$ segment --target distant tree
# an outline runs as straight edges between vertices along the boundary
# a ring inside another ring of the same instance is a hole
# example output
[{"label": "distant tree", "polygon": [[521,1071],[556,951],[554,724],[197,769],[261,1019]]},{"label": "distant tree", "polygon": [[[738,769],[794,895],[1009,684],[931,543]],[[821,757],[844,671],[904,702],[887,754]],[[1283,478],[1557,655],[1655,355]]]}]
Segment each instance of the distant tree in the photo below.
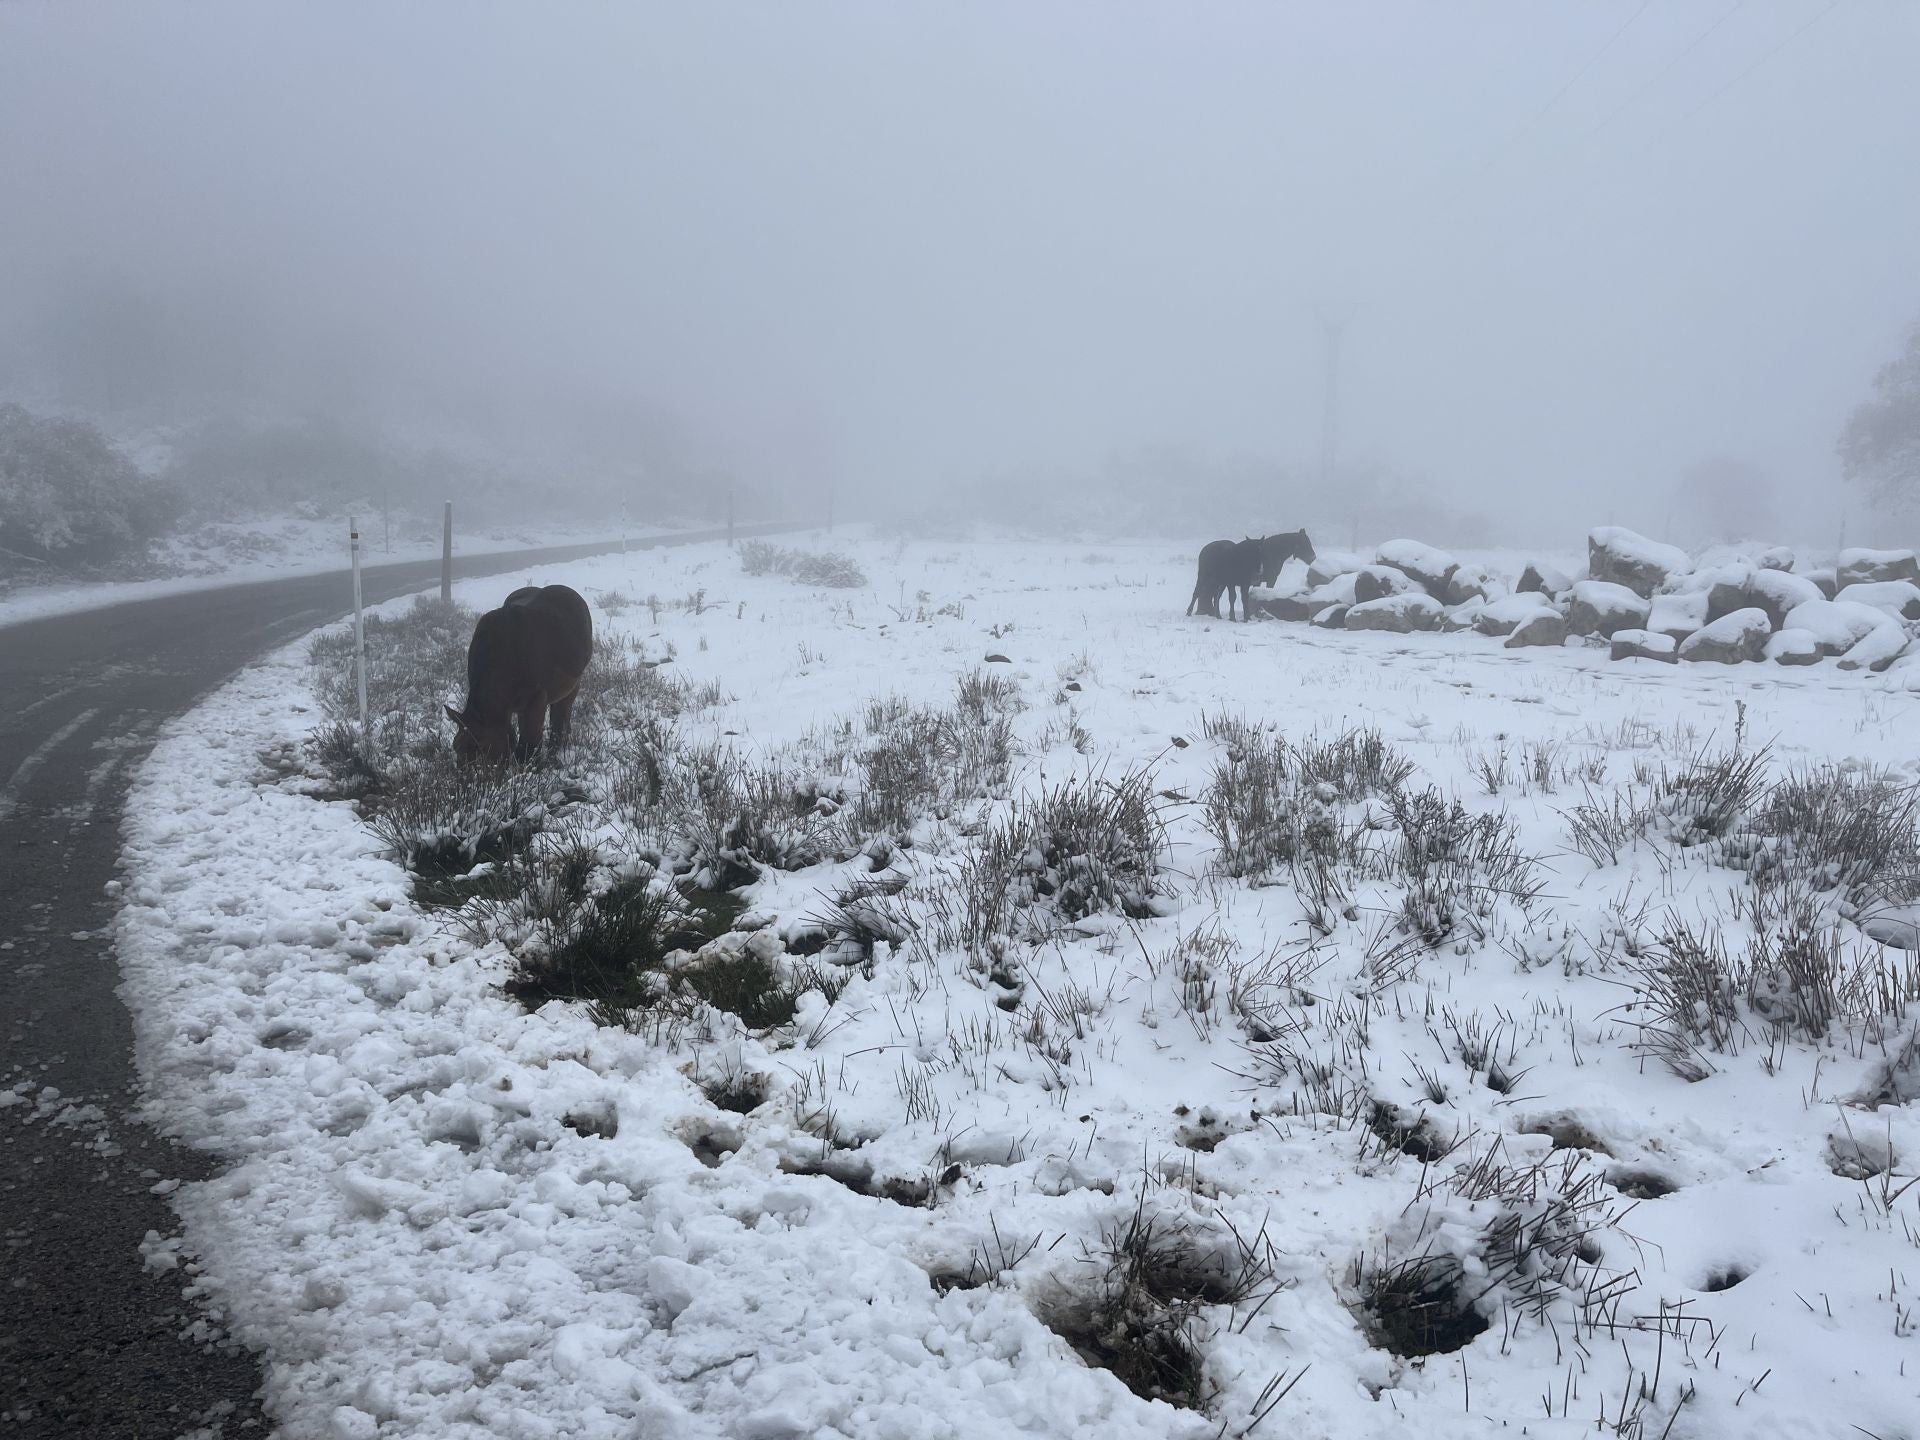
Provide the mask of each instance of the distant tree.
[{"label": "distant tree", "polygon": [[179,508],[173,490],[146,477],[92,423],[77,419],[36,415],[16,404],[0,404],[0,560],[15,568],[24,563],[90,564],[120,558],[162,531],[177,517]]},{"label": "distant tree", "polygon": [[1873,381],[1873,396],[1855,410],[1840,434],[1837,448],[1847,480],[1863,487],[1872,501],[1892,512],[1920,513],[1920,323],[1916,323],[1908,334],[1902,354],[1881,369]]}]

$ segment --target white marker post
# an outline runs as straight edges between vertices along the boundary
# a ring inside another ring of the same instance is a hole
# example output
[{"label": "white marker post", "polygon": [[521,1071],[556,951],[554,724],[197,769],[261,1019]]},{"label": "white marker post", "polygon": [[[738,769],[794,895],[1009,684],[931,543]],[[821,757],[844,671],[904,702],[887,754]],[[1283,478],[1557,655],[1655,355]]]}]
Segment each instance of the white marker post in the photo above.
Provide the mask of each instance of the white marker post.
[{"label": "white marker post", "polygon": [[623,494],[621,505],[620,532],[620,550],[624,556],[627,552],[627,536],[628,520],[627,503]]},{"label": "white marker post", "polygon": [[368,714],[360,551],[360,538],[355,517],[350,517],[350,546],[353,592],[357,690],[359,715],[363,741],[367,751],[367,758],[371,760],[371,741]]}]

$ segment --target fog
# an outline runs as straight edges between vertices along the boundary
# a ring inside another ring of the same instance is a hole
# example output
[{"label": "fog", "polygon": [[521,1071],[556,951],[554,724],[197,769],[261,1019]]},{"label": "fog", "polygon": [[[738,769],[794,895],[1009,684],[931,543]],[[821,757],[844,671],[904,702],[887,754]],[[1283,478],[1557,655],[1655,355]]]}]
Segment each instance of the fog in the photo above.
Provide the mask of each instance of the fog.
[{"label": "fog", "polygon": [[[1175,530],[1197,514],[1255,532],[1312,521],[1375,537],[1407,530],[1447,542],[1567,539],[1608,520],[1685,540],[1727,530],[1748,498],[1775,538],[1872,537],[1873,520],[1839,488],[1834,435],[1920,309],[1919,9],[1906,0],[1592,0],[1588,3],[808,4],[788,6],[8,4],[0,17],[0,397],[102,416],[117,435],[218,417],[311,416],[603,491],[609,481],[714,494],[736,485],[759,506],[888,516],[928,509],[1061,523],[1164,504]],[[1328,426],[1328,330],[1339,324],[1338,395]]]}]

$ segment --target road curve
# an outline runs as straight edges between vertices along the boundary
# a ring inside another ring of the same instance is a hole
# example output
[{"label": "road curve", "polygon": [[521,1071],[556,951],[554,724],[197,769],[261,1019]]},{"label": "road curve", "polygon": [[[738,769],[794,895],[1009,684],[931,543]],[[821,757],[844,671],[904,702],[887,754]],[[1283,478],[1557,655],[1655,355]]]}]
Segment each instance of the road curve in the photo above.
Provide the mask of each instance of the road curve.
[{"label": "road curve", "polygon": [[[149,1230],[165,1237],[180,1227],[165,1197],[169,1180],[202,1178],[209,1163],[137,1124],[131,1022],[118,997],[109,883],[115,878],[127,781],[153,746],[157,731],[249,661],[350,610],[350,586],[345,571],[186,593],[0,627],[0,1082],[0,1437],[169,1440],[200,1428],[222,1436],[264,1436],[272,1428],[255,1397],[261,1375],[255,1357],[228,1344],[204,1344],[209,1318],[181,1295],[187,1274],[148,1265],[140,1246]],[[455,558],[457,578],[494,574],[616,551],[618,542]],[[362,575],[368,604],[437,584],[439,561],[370,566]],[[625,542],[632,549],[725,538],[716,529]],[[746,536],[804,527],[754,525],[735,532]]]}]

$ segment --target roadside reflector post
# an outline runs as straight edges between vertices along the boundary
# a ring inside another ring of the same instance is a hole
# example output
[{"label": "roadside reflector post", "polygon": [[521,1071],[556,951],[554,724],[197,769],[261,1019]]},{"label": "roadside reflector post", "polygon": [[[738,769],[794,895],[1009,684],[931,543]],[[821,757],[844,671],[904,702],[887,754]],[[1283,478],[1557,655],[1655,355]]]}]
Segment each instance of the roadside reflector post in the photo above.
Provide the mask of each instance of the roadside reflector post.
[{"label": "roadside reflector post", "polygon": [[727,543],[729,547],[733,547],[735,540],[735,525],[734,492],[730,487],[727,494]]},{"label": "roadside reflector post", "polygon": [[356,517],[350,517],[350,544],[354,613],[355,662],[359,720],[367,757],[370,762],[372,751],[368,711],[362,585],[361,576],[361,546]]},{"label": "roadside reflector post", "polygon": [[451,604],[451,571],[453,536],[453,503],[449,501],[444,505],[443,528],[442,562],[440,595],[443,603]]}]

